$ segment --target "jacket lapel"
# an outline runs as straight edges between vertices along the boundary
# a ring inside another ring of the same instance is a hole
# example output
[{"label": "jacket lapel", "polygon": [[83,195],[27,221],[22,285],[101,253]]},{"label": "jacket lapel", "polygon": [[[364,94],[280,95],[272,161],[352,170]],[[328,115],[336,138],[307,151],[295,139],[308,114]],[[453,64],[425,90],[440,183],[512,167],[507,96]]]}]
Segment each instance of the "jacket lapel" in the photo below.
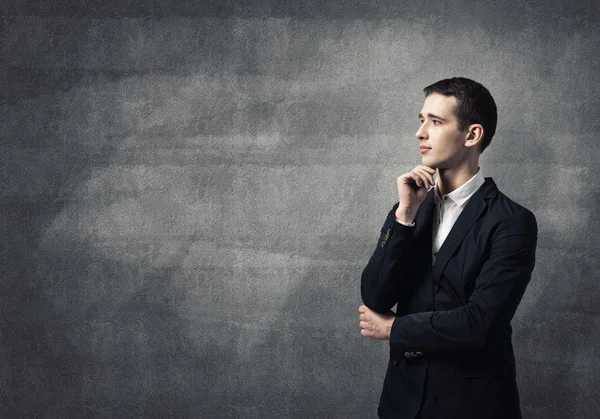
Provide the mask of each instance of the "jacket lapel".
[{"label": "jacket lapel", "polygon": [[438,252],[435,262],[432,269],[432,275],[435,282],[438,282],[441,274],[450,259],[474,224],[483,213],[487,206],[486,199],[495,195],[498,190],[492,178],[485,178],[485,182],[474,194],[468,202],[451,229]]}]

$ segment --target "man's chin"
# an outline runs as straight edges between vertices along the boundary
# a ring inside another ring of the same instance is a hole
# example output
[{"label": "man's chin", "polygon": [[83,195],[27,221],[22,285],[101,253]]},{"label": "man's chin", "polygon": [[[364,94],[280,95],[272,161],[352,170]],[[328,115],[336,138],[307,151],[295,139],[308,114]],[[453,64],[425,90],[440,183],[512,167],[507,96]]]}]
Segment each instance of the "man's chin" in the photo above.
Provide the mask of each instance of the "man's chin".
[{"label": "man's chin", "polygon": [[436,170],[438,165],[436,161],[427,157],[428,156],[422,156],[422,159],[421,164],[424,166],[426,166]]}]

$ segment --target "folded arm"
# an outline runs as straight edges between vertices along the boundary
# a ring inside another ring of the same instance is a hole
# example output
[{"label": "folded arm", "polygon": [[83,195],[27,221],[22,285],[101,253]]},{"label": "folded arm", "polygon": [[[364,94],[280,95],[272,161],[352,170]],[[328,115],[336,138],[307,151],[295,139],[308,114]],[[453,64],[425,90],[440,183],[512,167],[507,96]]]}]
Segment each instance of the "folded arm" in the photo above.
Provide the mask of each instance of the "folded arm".
[{"label": "folded arm", "polygon": [[528,284],[535,264],[535,252],[537,241],[537,225],[535,217],[529,210],[501,223],[493,235],[490,257],[483,265],[475,283],[475,287],[466,305],[452,310],[415,313],[395,318],[391,329],[390,342],[391,353],[401,354],[407,351],[421,351],[426,354],[435,353],[462,352],[485,347],[486,339],[491,328],[507,326],[513,317]]},{"label": "folded arm", "polygon": [[401,294],[407,290],[411,276],[411,247],[415,226],[410,227],[397,222],[394,215],[398,206],[397,202],[388,214],[386,221],[381,229],[381,233],[374,252],[362,273],[360,290],[362,299],[365,305],[375,312],[382,313],[388,312],[400,299]]}]

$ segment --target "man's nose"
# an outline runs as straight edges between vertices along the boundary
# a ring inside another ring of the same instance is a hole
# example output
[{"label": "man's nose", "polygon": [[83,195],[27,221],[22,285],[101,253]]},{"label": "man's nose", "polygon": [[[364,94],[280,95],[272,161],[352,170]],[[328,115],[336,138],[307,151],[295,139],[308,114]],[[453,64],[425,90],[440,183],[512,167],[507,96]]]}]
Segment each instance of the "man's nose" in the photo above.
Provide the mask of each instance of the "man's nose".
[{"label": "man's nose", "polygon": [[421,127],[417,130],[416,134],[416,138],[420,140],[422,139],[426,139],[427,137],[426,131],[424,129],[422,124]]}]

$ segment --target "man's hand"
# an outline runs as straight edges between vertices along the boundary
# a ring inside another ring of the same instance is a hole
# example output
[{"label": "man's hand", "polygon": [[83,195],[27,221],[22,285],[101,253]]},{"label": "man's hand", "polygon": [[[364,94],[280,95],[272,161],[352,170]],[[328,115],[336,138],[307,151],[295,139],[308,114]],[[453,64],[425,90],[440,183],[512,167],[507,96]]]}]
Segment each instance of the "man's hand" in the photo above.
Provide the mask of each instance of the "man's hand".
[{"label": "man's hand", "polygon": [[389,340],[391,329],[395,316],[390,309],[389,314],[380,314],[373,311],[364,305],[359,306],[361,335],[372,338],[382,340]]},{"label": "man's hand", "polygon": [[401,221],[408,223],[412,222],[420,205],[425,199],[429,188],[435,185],[435,180],[433,176],[437,169],[422,165],[418,165],[412,171],[402,175],[397,178],[399,205],[396,211],[395,218]]}]

